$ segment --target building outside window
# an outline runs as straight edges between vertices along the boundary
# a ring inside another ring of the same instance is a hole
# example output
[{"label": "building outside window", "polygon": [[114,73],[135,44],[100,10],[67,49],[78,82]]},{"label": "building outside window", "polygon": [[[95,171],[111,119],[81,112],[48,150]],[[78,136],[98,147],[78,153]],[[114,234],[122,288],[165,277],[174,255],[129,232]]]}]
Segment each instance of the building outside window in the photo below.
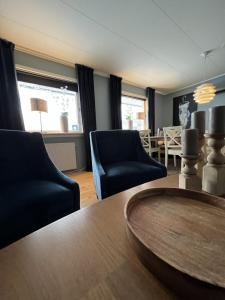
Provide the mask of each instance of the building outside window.
[{"label": "building outside window", "polygon": [[147,128],[146,121],[146,103],[147,102],[142,99],[132,97],[123,95],[122,98],[122,128],[125,129],[143,130]]},{"label": "building outside window", "polygon": [[[22,74],[18,73],[18,86],[22,111],[26,131],[41,131],[41,123],[43,132],[48,133],[73,132],[81,132],[82,130],[80,107],[76,84],[52,79],[35,76],[27,74]],[[44,112],[32,111],[31,106],[31,98],[39,98],[47,101],[48,113]]]}]

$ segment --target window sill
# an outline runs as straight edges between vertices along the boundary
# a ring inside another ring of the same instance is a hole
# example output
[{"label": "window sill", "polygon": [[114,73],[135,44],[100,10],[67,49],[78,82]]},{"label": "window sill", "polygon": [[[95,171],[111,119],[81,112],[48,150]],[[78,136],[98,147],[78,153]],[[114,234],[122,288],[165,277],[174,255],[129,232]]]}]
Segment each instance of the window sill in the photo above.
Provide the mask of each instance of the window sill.
[{"label": "window sill", "polygon": [[45,133],[43,132],[42,134],[43,138],[49,138],[64,137],[82,137],[83,135],[83,133],[81,132],[73,132],[57,133]]}]

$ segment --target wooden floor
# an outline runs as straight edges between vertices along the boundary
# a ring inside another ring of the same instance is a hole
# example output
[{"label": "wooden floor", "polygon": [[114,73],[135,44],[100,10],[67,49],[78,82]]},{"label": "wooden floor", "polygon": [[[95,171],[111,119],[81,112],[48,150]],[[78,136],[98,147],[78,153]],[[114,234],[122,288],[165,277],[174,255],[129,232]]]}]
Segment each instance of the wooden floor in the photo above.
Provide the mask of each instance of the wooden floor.
[{"label": "wooden floor", "polygon": [[80,200],[81,208],[85,207],[97,202],[98,200],[96,194],[94,185],[93,180],[92,172],[87,172],[85,171],[81,172],[77,172],[73,171],[75,172],[67,172],[66,175],[70,177],[70,178],[74,180],[79,184],[80,188]]},{"label": "wooden floor", "polygon": [[[66,172],[65,174],[74,180],[79,184],[80,188],[80,202],[81,208],[83,208],[99,201],[97,198],[93,181],[93,177],[92,172],[88,172],[84,171],[80,172],[74,171],[72,172]],[[171,166],[169,166],[168,171],[168,175],[172,175],[178,173],[179,171],[179,167],[175,168]]]}]

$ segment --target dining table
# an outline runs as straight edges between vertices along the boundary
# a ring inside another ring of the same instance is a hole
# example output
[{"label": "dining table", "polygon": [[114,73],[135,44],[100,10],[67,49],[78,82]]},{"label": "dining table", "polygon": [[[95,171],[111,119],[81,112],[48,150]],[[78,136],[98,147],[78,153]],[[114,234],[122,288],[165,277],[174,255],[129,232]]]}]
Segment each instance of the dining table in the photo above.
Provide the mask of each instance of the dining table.
[{"label": "dining table", "polygon": [[164,141],[164,136],[159,136],[155,135],[157,136],[150,136],[151,143],[152,142]]}]

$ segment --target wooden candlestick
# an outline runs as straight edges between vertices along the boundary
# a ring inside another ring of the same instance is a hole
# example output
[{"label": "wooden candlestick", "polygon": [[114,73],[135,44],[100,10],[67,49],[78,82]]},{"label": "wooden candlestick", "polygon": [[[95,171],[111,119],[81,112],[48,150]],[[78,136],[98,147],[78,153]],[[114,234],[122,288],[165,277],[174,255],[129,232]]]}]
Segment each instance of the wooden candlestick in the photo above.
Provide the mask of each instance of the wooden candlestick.
[{"label": "wooden candlestick", "polygon": [[191,128],[198,129],[199,133],[199,135],[204,135],[205,131],[205,111],[196,111],[191,114]]},{"label": "wooden candlestick", "polygon": [[209,134],[213,134],[211,135],[217,134],[221,135],[225,134],[225,106],[216,106],[209,109]]},{"label": "wooden candlestick", "polygon": [[207,158],[207,163],[203,168],[203,180],[202,182],[203,190],[211,194],[218,195],[220,196],[225,195],[225,157],[223,153],[221,151],[225,144],[225,134],[218,134],[214,133],[216,134],[210,134],[204,135],[209,138],[208,139],[208,145],[211,149],[211,151]]},{"label": "wooden candlestick", "polygon": [[198,160],[199,155],[183,155],[181,156],[184,164],[184,166],[181,171],[181,173],[179,176],[179,188],[189,189],[194,190],[201,191],[202,188],[201,179],[197,174],[197,170],[195,167],[196,164]]},{"label": "wooden candlestick", "polygon": [[203,147],[205,144],[205,140],[204,135],[200,135],[199,138],[199,156],[198,161],[196,165],[197,170],[197,174],[201,179],[203,176],[203,168],[206,163],[205,158],[204,152],[203,151]]},{"label": "wooden candlestick", "polygon": [[222,153],[221,151],[225,144],[225,139],[224,141],[225,135],[225,134],[219,135],[221,134],[209,134],[205,136],[209,137],[208,138],[208,145],[211,149],[212,150],[208,156],[207,158],[207,162],[210,164],[215,165],[224,165],[225,163],[225,157]]},{"label": "wooden candlestick", "polygon": [[199,149],[198,140],[199,136],[198,129],[184,129],[182,132],[181,139],[182,149],[182,153],[186,156],[198,155],[198,147]]},{"label": "wooden candlestick", "polygon": [[196,166],[197,170],[197,175],[202,179],[203,167],[205,164],[205,162],[204,153],[202,149],[204,145],[205,141],[204,137],[205,129],[205,111],[196,111],[191,114],[191,128],[198,129],[199,137],[199,158]]}]

